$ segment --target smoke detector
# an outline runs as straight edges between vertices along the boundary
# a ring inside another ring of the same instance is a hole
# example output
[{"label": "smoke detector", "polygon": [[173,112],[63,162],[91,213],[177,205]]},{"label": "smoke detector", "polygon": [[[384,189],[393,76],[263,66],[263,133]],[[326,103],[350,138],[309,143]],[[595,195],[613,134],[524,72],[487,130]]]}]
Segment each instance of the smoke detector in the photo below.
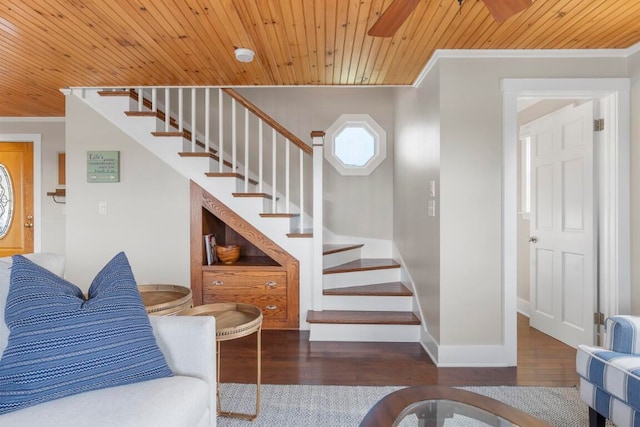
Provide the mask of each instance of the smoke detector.
[{"label": "smoke detector", "polygon": [[249,62],[253,61],[255,53],[253,50],[245,48],[236,48],[234,52],[235,52],[235,56],[238,61],[241,62]]}]

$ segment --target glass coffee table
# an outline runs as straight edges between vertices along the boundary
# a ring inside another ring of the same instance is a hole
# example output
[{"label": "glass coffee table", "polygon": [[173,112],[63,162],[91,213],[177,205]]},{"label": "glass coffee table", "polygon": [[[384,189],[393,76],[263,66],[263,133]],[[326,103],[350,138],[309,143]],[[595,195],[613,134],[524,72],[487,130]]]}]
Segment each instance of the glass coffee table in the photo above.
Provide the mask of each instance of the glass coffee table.
[{"label": "glass coffee table", "polygon": [[420,386],[401,389],[386,396],[373,406],[361,422],[360,427],[411,427],[415,426],[424,427],[484,426],[507,427],[517,426],[524,427],[551,427],[546,422],[539,420],[528,414],[496,400],[479,394],[464,390],[441,386]]}]

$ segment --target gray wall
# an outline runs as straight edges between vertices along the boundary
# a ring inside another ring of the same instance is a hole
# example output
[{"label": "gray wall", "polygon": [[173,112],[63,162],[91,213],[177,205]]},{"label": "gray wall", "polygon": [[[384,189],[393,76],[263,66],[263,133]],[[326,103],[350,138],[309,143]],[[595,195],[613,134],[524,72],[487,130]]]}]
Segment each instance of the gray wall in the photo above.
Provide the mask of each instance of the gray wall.
[{"label": "gray wall", "polygon": [[[623,58],[507,59],[442,58],[439,63],[439,73],[440,159],[439,211],[440,269],[440,324],[439,345],[499,345],[502,341],[501,237],[502,149],[502,103],[501,80],[505,78],[534,78],[625,77],[627,73],[627,61]],[[407,156],[397,156],[395,167],[395,179],[404,182],[421,178],[410,165]],[[417,237],[396,233],[396,243],[403,257],[408,257],[406,250]],[[403,130],[396,122],[397,147],[404,147]],[[411,276],[420,277],[415,266],[409,266]],[[394,215],[399,214],[401,207],[396,207]],[[401,126],[417,126],[408,122]],[[430,119],[425,116],[421,119],[427,123]]]},{"label": "gray wall", "polygon": [[58,186],[58,172],[57,153],[65,151],[65,124],[62,118],[56,121],[44,119],[40,120],[35,119],[10,121],[6,119],[0,120],[0,134],[41,134],[41,140],[41,213],[41,239],[41,251],[64,254],[65,248],[65,205],[56,203],[45,193],[54,191]]},{"label": "gray wall", "polygon": [[[66,234],[67,278],[85,290],[99,269],[119,251],[125,251],[131,264],[138,283],[179,284],[190,286],[190,231],[189,182],[77,98],[69,95],[66,102],[67,204],[67,227]],[[88,150],[120,150],[120,183],[87,183],[86,155]],[[99,202],[107,202],[107,215],[99,215]]]},{"label": "gray wall", "polygon": [[324,213],[325,227],[335,234],[360,237],[391,240],[393,231],[393,167],[394,145],[393,88],[305,88],[243,88],[238,90],[248,99],[305,142],[311,144],[310,132],[316,130],[325,131],[341,114],[368,114],[387,131],[387,158],[368,176],[343,176],[324,160]]},{"label": "gray wall", "polygon": [[[439,75],[437,68],[427,77],[422,87],[416,90],[409,88],[396,90],[396,109],[395,119],[396,139],[394,174],[394,240],[414,282],[415,289],[428,333],[438,342],[440,338],[440,216],[438,207],[440,202],[440,114]],[[436,217],[428,217],[428,204],[430,197],[429,184],[432,180],[436,182]]]}]

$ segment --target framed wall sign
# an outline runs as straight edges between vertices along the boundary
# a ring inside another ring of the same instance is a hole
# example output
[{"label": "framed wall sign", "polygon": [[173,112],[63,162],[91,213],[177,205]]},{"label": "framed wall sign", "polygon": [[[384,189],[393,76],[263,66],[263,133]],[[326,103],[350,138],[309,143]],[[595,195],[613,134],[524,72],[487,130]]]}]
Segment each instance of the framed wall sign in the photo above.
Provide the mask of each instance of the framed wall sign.
[{"label": "framed wall sign", "polygon": [[87,151],[87,182],[92,183],[119,182],[120,180],[120,166],[119,151]]}]

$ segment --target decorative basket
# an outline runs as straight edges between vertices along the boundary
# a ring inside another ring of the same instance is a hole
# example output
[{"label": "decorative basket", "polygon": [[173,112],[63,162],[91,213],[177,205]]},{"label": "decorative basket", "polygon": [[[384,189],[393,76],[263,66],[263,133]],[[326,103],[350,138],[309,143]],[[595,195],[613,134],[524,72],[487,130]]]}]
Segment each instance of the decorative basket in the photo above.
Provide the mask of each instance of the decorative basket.
[{"label": "decorative basket", "polygon": [[217,245],[216,247],[216,251],[218,259],[225,264],[231,264],[237,261],[240,255],[241,249],[241,245],[237,244],[225,246]]}]

